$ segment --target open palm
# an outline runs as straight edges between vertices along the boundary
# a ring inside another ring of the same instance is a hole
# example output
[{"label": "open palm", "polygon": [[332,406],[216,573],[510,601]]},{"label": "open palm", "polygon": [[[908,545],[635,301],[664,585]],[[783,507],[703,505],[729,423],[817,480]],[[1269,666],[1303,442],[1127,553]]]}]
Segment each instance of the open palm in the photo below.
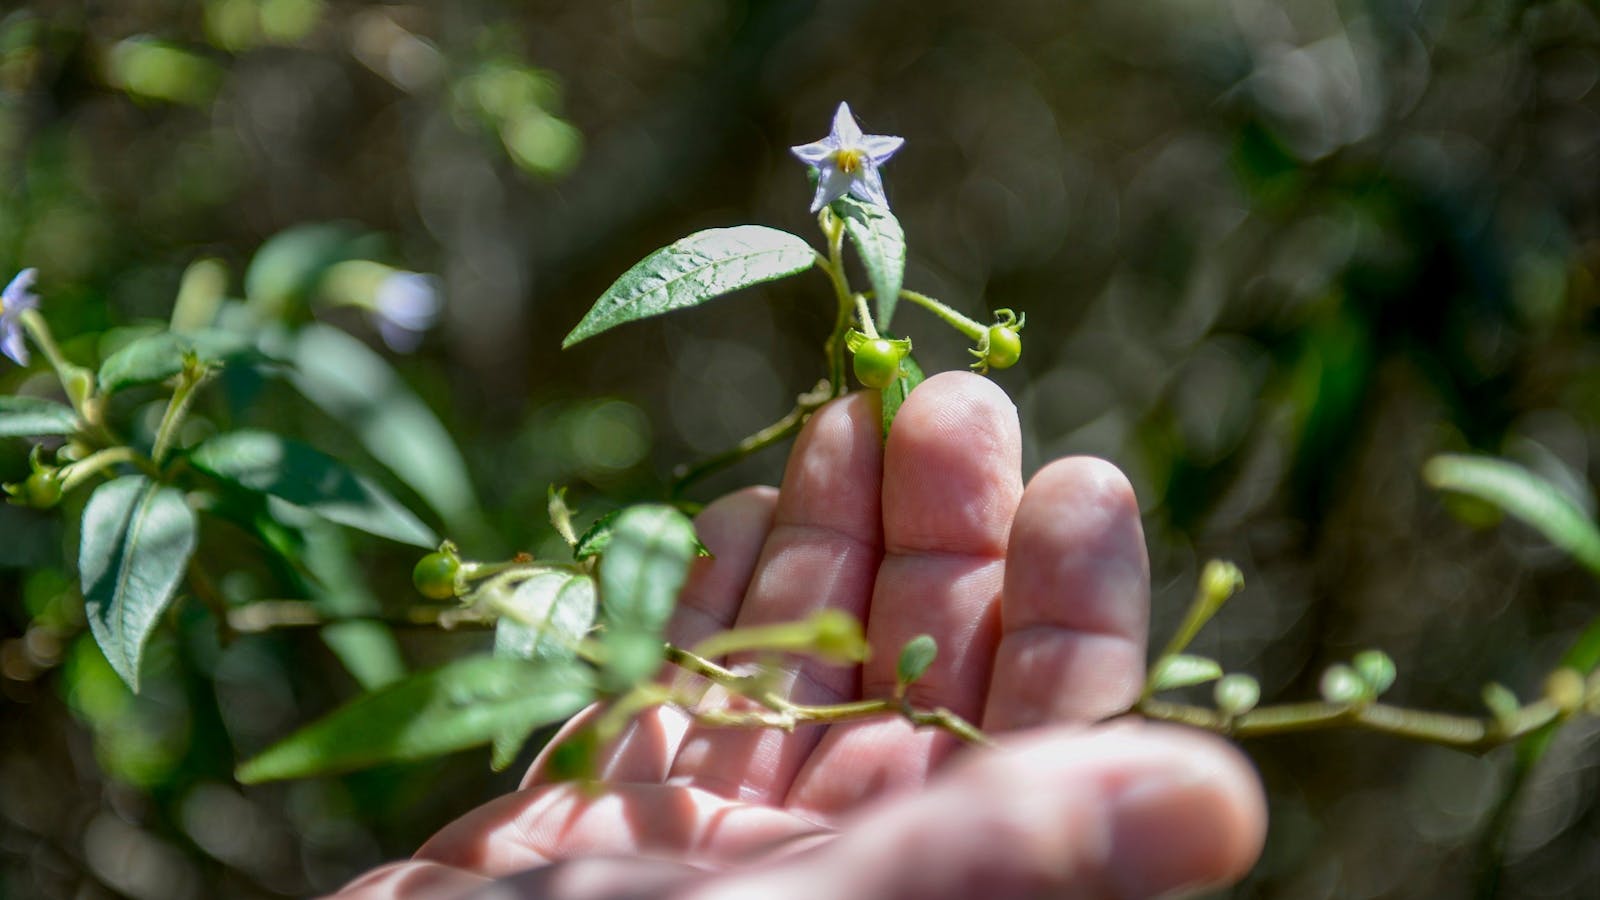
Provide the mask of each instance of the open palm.
[{"label": "open palm", "polygon": [[534,896],[857,897],[1148,896],[1238,877],[1258,853],[1265,821],[1259,787],[1247,764],[1223,742],[1186,730],[1135,724],[1084,725],[1126,708],[1138,695],[1145,659],[1149,573],[1137,507],[1127,481],[1108,463],[1082,458],[1057,461],[1022,488],[1019,425],[1011,403],[991,381],[951,372],[929,379],[909,397],[884,443],[875,396],[856,394],[822,407],[806,425],[789,460],[782,489],[748,488],[709,505],[695,523],[714,558],[696,562],[668,635],[684,647],[728,627],[792,621],[832,606],[864,620],[874,655],[859,668],[798,661],[792,671],[791,699],[807,704],[890,695],[899,647],[919,633],[936,637],[939,657],[910,693],[919,708],[947,707],[1001,740],[1002,749],[966,752],[951,734],[888,718],[784,731],[706,727],[670,706],[645,713],[602,758],[603,790],[547,782],[537,761],[520,790],[486,804],[444,829],[410,861],[375,871],[345,889],[352,896]]}]

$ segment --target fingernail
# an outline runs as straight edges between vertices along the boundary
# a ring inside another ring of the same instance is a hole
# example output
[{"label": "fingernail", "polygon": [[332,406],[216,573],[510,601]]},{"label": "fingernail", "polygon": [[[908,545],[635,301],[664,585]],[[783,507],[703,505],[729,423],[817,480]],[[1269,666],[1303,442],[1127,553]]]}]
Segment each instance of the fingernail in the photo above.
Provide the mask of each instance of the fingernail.
[{"label": "fingernail", "polygon": [[1232,856],[1233,834],[1225,815],[1226,804],[1214,774],[1191,769],[1149,775],[1127,783],[1112,801],[1112,844],[1108,868],[1121,896],[1132,898],[1168,897],[1201,889],[1222,879]]}]

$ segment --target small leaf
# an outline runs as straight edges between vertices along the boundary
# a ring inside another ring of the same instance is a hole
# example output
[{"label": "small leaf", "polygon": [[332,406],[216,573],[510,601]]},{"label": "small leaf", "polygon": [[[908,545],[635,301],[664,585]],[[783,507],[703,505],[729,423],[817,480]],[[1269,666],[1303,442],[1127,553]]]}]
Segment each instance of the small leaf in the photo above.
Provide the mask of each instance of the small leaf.
[{"label": "small leaf", "polygon": [[1201,684],[1221,678],[1223,673],[1219,664],[1212,659],[1186,654],[1177,654],[1162,659],[1151,673],[1149,691],[1153,693]]},{"label": "small leaf", "polygon": [[921,634],[908,641],[903,647],[897,662],[897,678],[902,686],[909,685],[921,678],[936,658],[938,649],[936,640],[928,634]]},{"label": "small leaf", "polygon": [[1482,694],[1485,705],[1499,724],[1504,726],[1512,722],[1521,708],[1520,702],[1514,693],[1502,684],[1491,682],[1484,686]]},{"label": "small leaf", "polygon": [[301,328],[293,348],[290,378],[296,389],[320,409],[349,426],[370,455],[385,466],[442,518],[451,533],[464,540],[482,530],[481,515],[463,457],[447,429],[382,356],[359,340],[332,326],[316,323]]},{"label": "small leaf", "polygon": [[515,659],[479,656],[463,659],[434,670],[414,675],[383,689],[361,697],[277,743],[238,768],[237,777],[244,784],[344,771],[383,763],[422,759],[488,743],[501,734],[525,732],[567,717],[594,699],[589,670],[581,665],[538,663]]},{"label": "small leaf", "polygon": [[81,583],[90,630],[111,666],[137,692],[142,651],[158,620],[172,600],[196,545],[196,518],[179,490],[159,484],[142,475],[129,475],[103,484],[92,493],[84,510],[79,557]]},{"label": "small leaf", "polygon": [[1584,511],[1550,482],[1514,463],[1494,458],[1442,454],[1431,459],[1424,468],[1424,477],[1433,487],[1465,494],[1487,502],[1529,525],[1596,574],[1600,574],[1600,532]]},{"label": "small leaf", "polygon": [[899,221],[888,208],[860,202],[846,195],[833,202],[832,209],[843,221],[847,234],[861,259],[873,286],[876,324],[881,332],[889,328],[902,286],[907,253],[905,236]]},{"label": "small leaf", "polygon": [[97,378],[100,389],[109,394],[133,386],[162,382],[183,371],[185,355],[192,353],[205,362],[215,363],[241,359],[266,359],[249,340],[242,336],[216,330],[203,330],[190,334],[177,334],[166,330],[133,340],[102,361]]},{"label": "small leaf", "polygon": [[565,349],[617,325],[696,305],[743,288],[797,274],[815,265],[816,253],[803,239],[787,232],[762,226],[748,225],[697,232],[655,252],[628,270],[603,294],[580,323],[562,342]]},{"label": "small leaf", "polygon": [[55,402],[38,398],[18,396],[0,396],[0,438],[51,435],[65,435],[74,433],[78,427],[77,416],[71,408]]},{"label": "small leaf", "polygon": [[908,353],[902,360],[901,365],[903,374],[881,392],[881,406],[883,437],[886,442],[893,421],[908,396],[925,378],[923,371]]},{"label": "small leaf", "polygon": [[594,581],[587,576],[563,572],[548,571],[538,573],[518,583],[508,596],[495,604],[501,614],[496,626],[494,655],[534,660],[559,661],[573,659],[576,645],[585,637],[595,620],[597,604]]},{"label": "small leaf", "polygon": [[249,490],[264,493],[312,511],[330,521],[415,546],[432,548],[439,541],[432,531],[384,491],[348,469],[343,464],[306,445],[267,432],[244,430],[214,436],[192,451],[190,461],[197,469]]}]

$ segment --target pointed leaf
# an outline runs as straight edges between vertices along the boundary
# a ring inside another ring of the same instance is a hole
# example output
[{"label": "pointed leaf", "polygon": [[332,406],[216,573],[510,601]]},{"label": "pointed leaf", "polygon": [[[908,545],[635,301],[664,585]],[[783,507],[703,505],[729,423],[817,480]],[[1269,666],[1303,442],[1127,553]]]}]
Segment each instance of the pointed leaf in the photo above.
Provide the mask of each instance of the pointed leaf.
[{"label": "pointed leaf", "polygon": [[897,219],[887,207],[860,202],[846,195],[833,202],[832,209],[844,222],[846,233],[862,261],[873,286],[876,324],[880,332],[889,329],[903,283],[906,260],[906,242],[903,230]]},{"label": "pointed leaf", "polygon": [[908,641],[902,648],[897,664],[897,679],[903,685],[909,685],[921,678],[936,658],[938,650],[937,642],[931,635],[921,634]]},{"label": "pointed leaf", "polygon": [[84,510],[79,557],[81,583],[90,630],[113,668],[134,690],[138,690],[139,666],[144,646],[182,578],[196,543],[196,518],[179,490],[155,483],[143,475],[129,475],[103,484],[93,492]]},{"label": "pointed leaf", "polygon": [[1534,528],[1596,574],[1600,574],[1600,531],[1582,509],[1550,482],[1517,464],[1501,459],[1456,455],[1442,455],[1431,458],[1424,468],[1424,477],[1433,487],[1465,494],[1487,502]]},{"label": "pointed leaf", "polygon": [[385,359],[361,341],[331,326],[315,323],[301,329],[291,352],[294,367],[290,377],[297,390],[324,412],[350,425],[366,450],[410,488],[442,518],[450,531],[463,540],[480,530],[478,503],[467,475],[465,462],[451,435],[425,403],[412,392]]},{"label": "pointed leaf", "polygon": [[40,398],[17,396],[0,396],[0,438],[48,435],[65,435],[74,433],[78,426],[77,416],[72,409],[64,405]]},{"label": "pointed leaf", "polygon": [[539,572],[518,584],[507,599],[499,604],[501,615],[496,626],[494,655],[525,659],[556,661],[573,659],[576,644],[585,637],[595,620],[597,605],[595,582],[587,576],[563,572]]},{"label": "pointed leaf", "polygon": [[[623,510],[614,510],[603,515],[592,524],[579,538],[573,549],[574,560],[579,562],[604,553],[611,541],[616,520]],[[696,556],[709,558],[713,555],[696,536],[695,543]]]},{"label": "pointed leaf", "polygon": [[236,775],[243,784],[343,771],[384,763],[422,759],[488,743],[502,733],[516,733],[561,720],[593,700],[590,671],[581,665],[536,663],[517,659],[476,656],[412,676],[383,689],[361,697],[281,741],[239,767]]},{"label": "pointed leaf", "polygon": [[310,510],[331,521],[418,547],[434,547],[438,540],[431,530],[380,488],[348,469],[341,463],[308,446],[268,432],[247,430],[227,433],[210,438],[193,451],[189,460],[195,467],[218,478]]},{"label": "pointed leaf", "polygon": [[1153,693],[1201,684],[1221,678],[1223,674],[1221,667],[1216,661],[1202,657],[1184,654],[1178,654],[1164,658],[1151,674],[1149,691]]},{"label": "pointed leaf", "polygon": [[207,329],[188,334],[161,331],[136,339],[114,352],[102,362],[98,375],[98,385],[103,392],[112,393],[133,386],[162,382],[182,371],[186,354],[193,353],[203,361],[214,363],[245,359],[266,359],[247,338],[227,332]]},{"label": "pointed leaf", "polygon": [[603,294],[580,323],[563,341],[564,349],[620,324],[696,305],[732,291],[796,274],[809,268],[816,262],[816,252],[802,239],[787,232],[762,226],[747,225],[697,232],[655,252],[627,271]]},{"label": "pointed leaf", "polygon": [[886,442],[893,421],[906,398],[925,378],[923,371],[908,353],[902,360],[902,369],[904,373],[881,392],[881,406],[883,437]]}]

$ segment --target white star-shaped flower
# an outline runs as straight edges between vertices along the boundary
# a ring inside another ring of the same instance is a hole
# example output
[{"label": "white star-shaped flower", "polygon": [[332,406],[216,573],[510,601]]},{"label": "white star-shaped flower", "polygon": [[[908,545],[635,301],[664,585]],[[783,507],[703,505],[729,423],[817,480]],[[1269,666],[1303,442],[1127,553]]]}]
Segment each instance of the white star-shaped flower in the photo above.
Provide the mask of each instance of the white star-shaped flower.
[{"label": "white star-shaped flower", "polygon": [[878,168],[898,151],[904,143],[904,137],[863,134],[846,103],[841,102],[835,114],[831,133],[821,140],[809,144],[792,147],[791,151],[799,159],[817,170],[819,180],[811,209],[814,214],[825,205],[847,193],[867,202],[887,208],[888,204]]}]

